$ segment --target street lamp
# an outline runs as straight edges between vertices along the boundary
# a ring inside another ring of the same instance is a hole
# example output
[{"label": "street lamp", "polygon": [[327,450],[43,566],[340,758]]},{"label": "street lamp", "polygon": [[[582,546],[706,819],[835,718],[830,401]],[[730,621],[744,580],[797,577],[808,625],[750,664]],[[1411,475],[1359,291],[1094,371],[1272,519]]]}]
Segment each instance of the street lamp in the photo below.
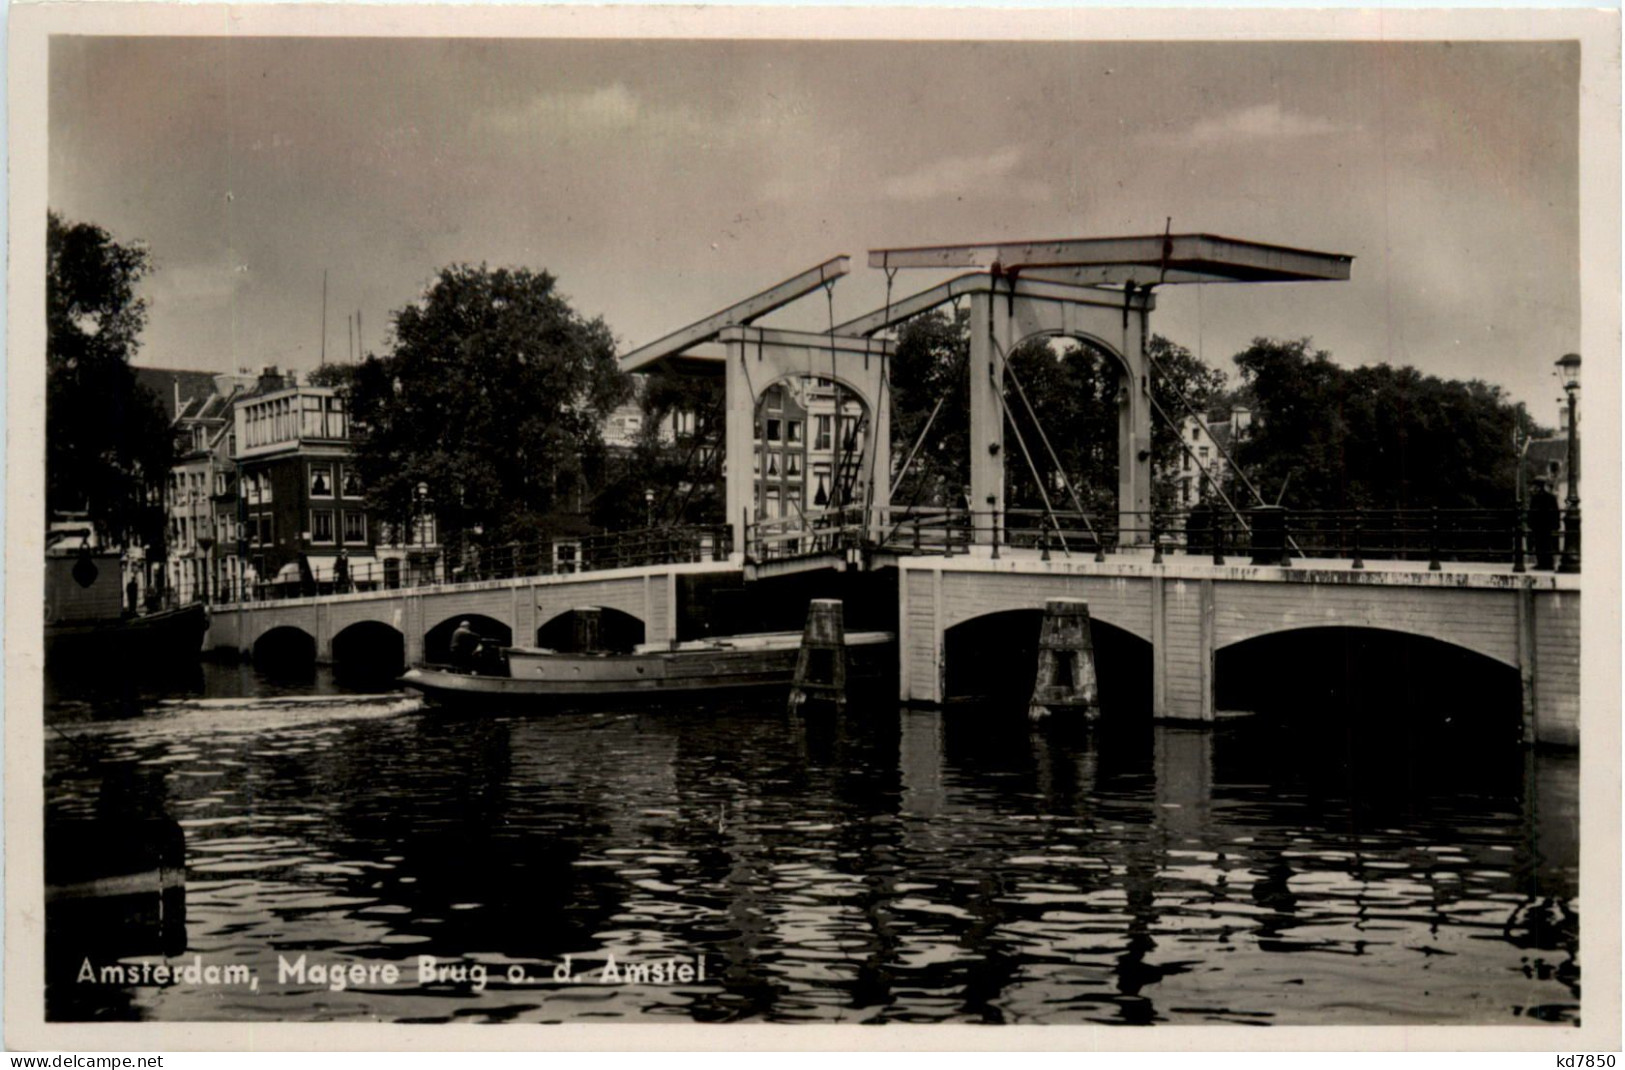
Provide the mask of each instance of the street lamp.
[{"label": "street lamp", "polygon": [[1576,405],[1581,359],[1578,354],[1568,353],[1555,363],[1567,397],[1568,411],[1567,474],[1567,493],[1564,518],[1564,543],[1558,571],[1562,573],[1580,573],[1580,514],[1577,478],[1577,432]]},{"label": "street lamp", "polygon": [[215,540],[211,534],[200,534],[196,540],[201,553],[202,571],[203,601],[212,605],[211,588],[212,567],[213,563],[211,552]]},{"label": "street lamp", "polygon": [[[413,565],[416,557],[415,567],[412,568],[418,582],[422,582],[422,566],[426,555],[427,539],[422,527],[422,519],[429,495],[429,485],[425,482],[420,482],[414,487],[412,516],[407,541],[409,565]],[[421,548],[414,554],[412,548],[415,542]]]}]

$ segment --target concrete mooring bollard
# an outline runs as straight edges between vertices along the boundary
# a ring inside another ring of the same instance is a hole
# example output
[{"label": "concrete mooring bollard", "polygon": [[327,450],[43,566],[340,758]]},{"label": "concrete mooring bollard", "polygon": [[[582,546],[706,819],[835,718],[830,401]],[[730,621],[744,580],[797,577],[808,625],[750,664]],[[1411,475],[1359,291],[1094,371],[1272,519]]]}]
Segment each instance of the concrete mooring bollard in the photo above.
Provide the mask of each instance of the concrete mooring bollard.
[{"label": "concrete mooring bollard", "polygon": [[1047,600],[1041,629],[1035,681],[1029,712],[1031,719],[1040,719],[1059,709],[1074,710],[1090,721],[1099,717],[1098,688],[1087,600],[1058,598]]},{"label": "concrete mooring bollard", "polygon": [[578,653],[593,653],[601,648],[602,609],[596,606],[582,606],[572,609],[574,651]]},{"label": "concrete mooring bollard", "polygon": [[844,637],[844,605],[839,599],[815,599],[810,602],[788,704],[789,712],[795,713],[812,697],[830,700],[838,711],[844,709],[846,700],[847,659]]}]

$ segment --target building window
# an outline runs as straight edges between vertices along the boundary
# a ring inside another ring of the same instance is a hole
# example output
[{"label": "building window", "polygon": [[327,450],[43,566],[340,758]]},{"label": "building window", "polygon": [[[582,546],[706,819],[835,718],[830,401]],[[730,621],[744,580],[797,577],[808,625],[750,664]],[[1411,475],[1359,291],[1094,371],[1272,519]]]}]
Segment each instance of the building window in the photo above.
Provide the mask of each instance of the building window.
[{"label": "building window", "polygon": [[310,464],[309,470],[310,476],[309,491],[311,498],[332,498],[334,494],[333,471],[332,464]]},{"label": "building window", "polygon": [[1209,448],[1205,446],[1201,446],[1198,451],[1200,460],[1204,463],[1204,468],[1209,456]]},{"label": "building window", "polygon": [[576,571],[579,555],[580,546],[578,542],[572,541],[554,543],[554,562],[555,570],[559,572],[571,573]]},{"label": "building window", "polygon": [[364,490],[359,470],[355,465],[348,464],[341,467],[341,480],[343,497],[359,499],[364,497]]},{"label": "building window", "polygon": [[777,487],[768,487],[765,494],[765,508],[764,513],[767,518],[778,518],[782,516],[780,492]]},{"label": "building window", "polygon": [[259,500],[264,503],[271,503],[273,499],[273,482],[269,470],[258,474],[257,478],[259,493]]},{"label": "building window", "polygon": [[766,425],[766,440],[771,443],[782,441],[782,435],[781,420],[777,418],[769,418],[765,421]]},{"label": "building window", "polygon": [[1180,481],[1180,501],[1182,505],[1188,504],[1190,495],[1190,478],[1185,478]]},{"label": "building window", "polygon": [[828,415],[818,415],[816,419],[816,424],[814,449],[827,451],[832,447],[832,418]]},{"label": "building window", "polygon": [[1187,472],[1191,471],[1191,458],[1189,452],[1184,452],[1182,455],[1182,471]]},{"label": "building window", "polygon": [[1201,431],[1200,426],[1193,426],[1191,433],[1191,439],[1193,443],[1200,441]]},{"label": "building window", "polygon": [[258,542],[262,545],[269,546],[275,544],[274,531],[274,517],[270,514],[264,514],[258,517]]},{"label": "building window", "polygon": [[345,543],[365,543],[367,539],[366,513],[361,511],[345,511],[343,515],[343,539]]},{"label": "building window", "polygon": [[780,474],[779,453],[775,452],[769,454],[767,473],[770,476],[776,476]]},{"label": "building window", "polygon": [[312,510],[311,517],[311,542],[316,543],[334,543],[334,522],[332,510]]},{"label": "building window", "polygon": [[323,432],[322,421],[323,414],[322,409],[323,399],[319,396],[307,395],[302,397],[300,435],[305,438],[322,437]]},{"label": "building window", "polygon": [[343,439],[348,437],[348,423],[344,399],[339,397],[326,398],[328,420],[326,429],[327,437]]},{"label": "building window", "polygon": [[831,465],[827,463],[814,463],[813,468],[813,474],[816,485],[813,502],[816,507],[827,507],[830,503],[830,495]]},{"label": "building window", "polygon": [[792,419],[787,421],[786,430],[786,440],[789,444],[798,445],[803,441],[803,421],[798,419]]},{"label": "building window", "polygon": [[227,474],[223,471],[215,473],[215,483],[214,494],[217,496],[223,496],[227,494]]},{"label": "building window", "polygon": [[782,387],[775,386],[769,389],[767,393],[766,404],[768,409],[774,411],[781,411],[783,406],[782,395]]},{"label": "building window", "polygon": [[786,462],[785,473],[788,477],[795,478],[799,478],[802,473],[802,459],[800,453],[786,453]]}]

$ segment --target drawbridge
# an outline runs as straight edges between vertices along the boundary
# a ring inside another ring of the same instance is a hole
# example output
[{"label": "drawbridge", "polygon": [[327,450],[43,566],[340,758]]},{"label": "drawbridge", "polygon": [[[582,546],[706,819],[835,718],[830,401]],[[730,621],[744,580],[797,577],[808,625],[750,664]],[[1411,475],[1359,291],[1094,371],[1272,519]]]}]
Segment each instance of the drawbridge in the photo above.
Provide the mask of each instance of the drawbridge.
[{"label": "drawbridge", "polygon": [[[1159,287],[1196,283],[1295,283],[1349,279],[1352,256],[1200,234],[1157,235],[872,249],[867,265],[886,274],[887,298],[882,308],[836,323],[833,288],[851,269],[850,257],[839,255],[621,356],[622,369],[639,374],[719,377],[723,380],[725,507],[735,549],[754,571],[854,565],[884,554],[1025,545],[1119,553],[1155,546],[1159,524],[1152,508],[1152,430],[1155,419],[1180,419],[1159,402],[1151,384],[1160,371],[1147,345]],[[889,372],[899,328],[913,318],[962,301],[969,304],[969,353],[964,376],[969,412],[969,480],[962,500],[928,507],[893,507],[893,493],[920,442],[893,464]],[[1058,457],[1009,358],[1019,345],[1032,339],[1073,339],[1110,356],[1120,375],[1116,513],[1092,516]],[[829,297],[829,326],[820,333],[759,326],[763,317],[821,289]],[[1007,435],[1035,476],[1043,506],[1037,510],[1010,509],[1006,485]],[[903,271],[955,272],[948,280],[893,300],[893,282]],[[1238,525],[1248,525],[1244,507],[1214,484],[1212,494]],[[1045,487],[1035,460],[1047,452],[1062,485]],[[1017,411],[1037,425],[1037,442],[1021,434]]]}]

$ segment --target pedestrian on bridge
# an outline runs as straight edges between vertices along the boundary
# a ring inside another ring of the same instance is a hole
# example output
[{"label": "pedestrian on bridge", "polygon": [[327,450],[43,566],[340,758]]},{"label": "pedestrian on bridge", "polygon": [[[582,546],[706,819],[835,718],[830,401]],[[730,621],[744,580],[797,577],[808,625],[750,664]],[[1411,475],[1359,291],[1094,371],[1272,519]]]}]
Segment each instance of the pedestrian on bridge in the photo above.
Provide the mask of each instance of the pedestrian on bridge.
[{"label": "pedestrian on bridge", "polygon": [[1528,516],[1536,570],[1550,570],[1555,567],[1556,535],[1559,524],[1559,507],[1557,498],[1550,489],[1550,482],[1544,478],[1537,478],[1528,506]]}]

